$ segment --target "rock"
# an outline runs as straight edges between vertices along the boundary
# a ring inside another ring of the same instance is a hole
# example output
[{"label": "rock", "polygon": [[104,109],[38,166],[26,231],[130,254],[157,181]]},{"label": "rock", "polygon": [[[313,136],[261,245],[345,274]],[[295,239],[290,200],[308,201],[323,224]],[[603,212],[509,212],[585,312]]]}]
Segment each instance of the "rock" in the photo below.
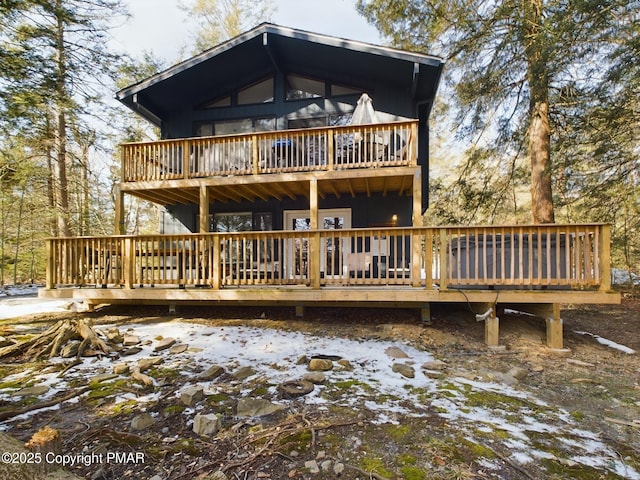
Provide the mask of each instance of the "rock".
[{"label": "rock", "polygon": [[114,374],[122,375],[123,374],[128,374],[130,371],[130,367],[126,364],[116,364],[118,365],[114,365],[113,370]]},{"label": "rock", "polygon": [[118,376],[117,374],[113,373],[103,373],[105,374],[100,374],[96,375],[91,378],[89,383],[100,383],[117,378]]},{"label": "rock", "polygon": [[321,463],[320,467],[322,471],[327,472],[329,471],[331,467],[333,462],[330,460],[326,460]]},{"label": "rock", "polygon": [[406,353],[399,348],[397,347],[388,347],[388,348],[384,350],[386,355],[392,358],[410,358]]},{"label": "rock", "polygon": [[216,434],[221,428],[222,424],[220,419],[217,415],[213,414],[197,414],[194,418],[193,431],[197,434],[203,436],[208,436]]},{"label": "rock", "polygon": [[308,357],[306,355],[302,355],[297,359],[296,364],[297,365],[303,365],[308,363],[309,361]]},{"label": "rock", "polygon": [[316,474],[320,472],[319,466],[315,460],[305,461],[305,468],[307,468],[311,474]]},{"label": "rock", "polygon": [[122,341],[123,346],[134,346],[140,343],[140,339],[137,336],[129,334],[125,334],[123,338],[123,343]]},{"label": "rock", "polygon": [[425,362],[421,367],[422,369],[429,370],[443,370],[447,368],[447,363],[440,360],[433,360],[435,361]]},{"label": "rock", "polygon": [[13,396],[18,396],[22,397],[31,396],[39,396],[44,394],[49,391],[49,387],[44,385],[37,386],[26,387],[12,393]]},{"label": "rock", "polygon": [[149,369],[154,366],[156,366],[162,363],[163,363],[163,361],[162,357],[151,357],[149,358],[145,358],[138,360],[138,366],[140,371],[143,372]]},{"label": "rock", "polygon": [[77,355],[78,351],[81,341],[77,340],[70,340],[61,350],[59,355],[63,358],[68,358],[73,357]]},{"label": "rock", "polygon": [[295,398],[311,393],[314,389],[314,384],[310,382],[303,380],[296,380],[294,381],[290,381],[284,382],[277,387],[278,390],[283,398],[290,399]]},{"label": "rock", "polygon": [[340,475],[344,472],[345,467],[343,463],[337,462],[334,465],[333,470],[335,475],[339,476]]},{"label": "rock", "polygon": [[136,354],[141,352],[142,350],[142,348],[138,347],[134,347],[123,350],[120,354],[123,356],[127,356],[136,355]]},{"label": "rock", "polygon": [[394,363],[392,367],[392,371],[398,373],[399,373],[405,377],[410,378],[414,378],[415,376],[415,369],[412,367],[408,365],[399,363]]},{"label": "rock", "polygon": [[225,373],[225,369],[218,365],[212,365],[199,375],[198,374],[198,379],[207,381],[212,380],[216,378]]},{"label": "rock", "polygon": [[168,338],[164,338],[155,346],[154,350],[155,352],[159,352],[167,349],[174,345],[176,343],[176,339],[169,337]]},{"label": "rock", "polygon": [[176,345],[173,345],[170,349],[170,353],[173,354],[179,354],[184,352],[188,350],[188,345],[186,344],[180,344]]},{"label": "rock", "polygon": [[116,344],[123,343],[124,339],[123,335],[121,335],[120,331],[116,328],[112,328],[107,331],[105,335],[107,339],[110,343],[114,343]]},{"label": "rock", "polygon": [[315,385],[319,385],[325,383],[326,381],[326,376],[321,372],[308,372],[303,376],[303,380],[311,383]]},{"label": "rock", "polygon": [[354,369],[353,366],[348,360],[344,359],[341,359],[336,362],[346,370],[351,371]]},{"label": "rock", "polygon": [[204,390],[202,386],[198,385],[194,385],[182,390],[180,397],[182,403],[187,406],[193,406],[197,402],[204,399]]},{"label": "rock", "polygon": [[529,375],[529,373],[527,369],[515,366],[510,369],[507,373],[509,375],[519,381],[524,379],[525,378]]},{"label": "rock", "polygon": [[446,373],[442,371],[436,370],[423,370],[424,375],[428,378],[433,379],[440,379],[446,376]]},{"label": "rock", "polygon": [[242,417],[255,417],[264,416],[286,409],[286,406],[273,403],[263,399],[247,398],[240,398],[237,403],[237,416]]},{"label": "rock", "polygon": [[250,366],[245,366],[240,368],[231,374],[235,379],[240,380],[244,380],[249,377],[255,374],[257,372]]},{"label": "rock", "polygon": [[308,368],[311,371],[328,371],[333,369],[333,361],[326,359],[314,358],[309,361]]},{"label": "rock", "polygon": [[155,419],[151,415],[147,413],[143,413],[134,417],[131,422],[131,426],[132,430],[142,430],[146,429],[150,427],[155,423]]}]

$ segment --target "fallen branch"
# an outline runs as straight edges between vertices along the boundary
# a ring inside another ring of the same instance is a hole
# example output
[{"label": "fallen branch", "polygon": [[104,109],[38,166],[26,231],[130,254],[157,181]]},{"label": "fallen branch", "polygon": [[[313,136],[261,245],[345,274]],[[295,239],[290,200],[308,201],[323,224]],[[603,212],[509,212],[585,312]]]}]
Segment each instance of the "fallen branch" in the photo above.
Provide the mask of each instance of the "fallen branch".
[{"label": "fallen branch", "polygon": [[0,412],[0,421],[4,421],[23,414],[33,411],[54,406],[64,402],[82,394],[90,390],[90,387],[83,387],[79,389],[59,398],[54,399],[50,401],[30,405],[20,409]]}]

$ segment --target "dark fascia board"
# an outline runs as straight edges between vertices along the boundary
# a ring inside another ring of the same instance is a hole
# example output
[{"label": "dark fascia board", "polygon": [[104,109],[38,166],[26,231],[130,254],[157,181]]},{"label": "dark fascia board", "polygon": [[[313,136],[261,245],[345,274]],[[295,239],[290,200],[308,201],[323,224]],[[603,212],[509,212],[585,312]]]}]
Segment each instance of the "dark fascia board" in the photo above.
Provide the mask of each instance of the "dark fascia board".
[{"label": "dark fascia board", "polygon": [[121,101],[192,67],[231,49],[236,46],[263,34],[270,34],[332,46],[370,54],[394,58],[405,61],[423,64],[442,69],[444,62],[440,57],[405,51],[358,41],[350,40],[276,25],[268,23],[263,23],[254,28],[200,54],[188,59],[142,81],[125,88],[116,93],[116,98]]}]

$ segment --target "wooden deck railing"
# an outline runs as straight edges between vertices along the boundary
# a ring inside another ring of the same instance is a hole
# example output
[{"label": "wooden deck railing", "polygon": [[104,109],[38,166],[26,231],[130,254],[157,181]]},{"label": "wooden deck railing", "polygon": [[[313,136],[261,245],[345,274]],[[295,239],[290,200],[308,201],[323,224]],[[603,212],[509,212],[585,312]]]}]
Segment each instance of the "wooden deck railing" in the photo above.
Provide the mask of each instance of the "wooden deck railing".
[{"label": "wooden deck railing", "polygon": [[392,123],[350,126],[340,126],[231,135],[167,140],[139,143],[122,144],[122,180],[126,182],[181,179],[218,176],[295,172],[357,168],[416,165],[417,121],[405,121]]},{"label": "wooden deck railing", "polygon": [[610,289],[610,233],[607,225],[570,225],[390,228],[310,231],[288,231],[65,238],[48,239],[47,288],[66,286],[115,286],[129,288],[153,286],[201,286],[215,289],[232,287],[297,285],[318,288],[333,286],[374,286],[402,285],[428,289],[546,288],[551,289]]}]

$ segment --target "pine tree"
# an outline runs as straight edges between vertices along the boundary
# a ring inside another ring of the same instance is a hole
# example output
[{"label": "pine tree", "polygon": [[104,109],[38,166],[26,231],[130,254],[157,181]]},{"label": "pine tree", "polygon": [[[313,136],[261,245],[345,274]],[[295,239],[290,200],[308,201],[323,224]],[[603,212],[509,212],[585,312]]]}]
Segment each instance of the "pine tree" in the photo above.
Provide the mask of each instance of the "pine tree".
[{"label": "pine tree", "polygon": [[546,223],[555,221],[552,177],[560,162],[552,157],[556,117],[563,108],[557,94],[576,84],[588,83],[590,79],[584,76],[592,62],[598,62],[610,49],[621,17],[627,18],[637,14],[637,3],[620,0],[582,0],[574,2],[547,2],[540,0],[499,0],[491,3],[478,0],[436,0],[429,2],[414,0],[359,0],[358,9],[397,47],[439,54],[445,57],[447,78],[454,92],[445,100],[455,102],[458,107],[458,135],[476,144],[494,145],[489,149],[504,157],[526,150],[529,158],[531,181],[531,217],[535,223]]}]

